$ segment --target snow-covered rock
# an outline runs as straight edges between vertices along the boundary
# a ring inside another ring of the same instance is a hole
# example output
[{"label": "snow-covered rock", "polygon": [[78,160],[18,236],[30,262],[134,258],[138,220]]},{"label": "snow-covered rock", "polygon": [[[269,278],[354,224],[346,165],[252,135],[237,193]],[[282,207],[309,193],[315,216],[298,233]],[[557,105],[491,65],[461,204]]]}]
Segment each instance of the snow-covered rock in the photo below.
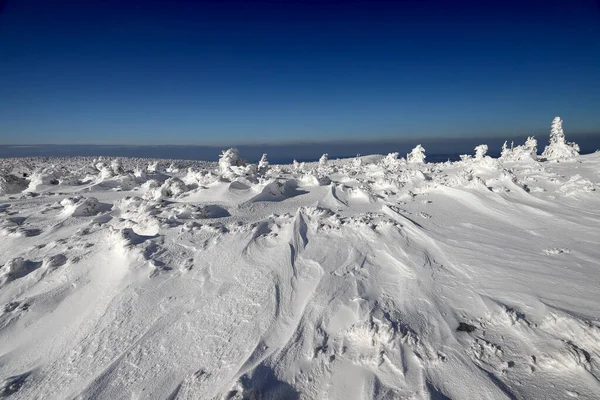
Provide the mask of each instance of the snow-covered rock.
[{"label": "snow-covered rock", "polygon": [[0,174],[0,195],[14,194],[19,193],[26,189],[28,186],[27,181],[23,178],[10,174]]}]

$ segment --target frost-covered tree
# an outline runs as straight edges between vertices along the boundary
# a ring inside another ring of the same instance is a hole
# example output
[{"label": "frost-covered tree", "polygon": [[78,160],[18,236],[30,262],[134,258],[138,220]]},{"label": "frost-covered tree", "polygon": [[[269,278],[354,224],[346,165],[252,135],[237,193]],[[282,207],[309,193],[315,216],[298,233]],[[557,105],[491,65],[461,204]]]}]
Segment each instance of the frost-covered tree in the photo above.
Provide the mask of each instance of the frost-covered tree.
[{"label": "frost-covered tree", "polygon": [[534,159],[534,161],[537,157],[537,140],[536,140],[534,136],[528,137],[526,141],[523,149],[525,153],[525,155],[530,157]]},{"label": "frost-covered tree", "polygon": [[218,163],[219,167],[219,171],[221,175],[227,178],[231,178],[234,174],[231,168],[244,165],[244,161],[240,159],[239,154],[239,150],[235,148],[230,148],[230,149],[222,151]]},{"label": "frost-covered tree", "polygon": [[388,153],[382,160],[382,164],[387,167],[392,166],[396,164],[398,160],[398,157],[399,153],[397,152],[393,152],[395,153]]},{"label": "frost-covered tree", "polygon": [[425,162],[425,150],[420,144],[413,148],[411,152],[407,154],[407,162],[413,164],[420,164]]},{"label": "frost-covered tree", "polygon": [[524,145],[517,146],[515,147],[513,142],[510,147],[507,146],[507,142],[504,143],[501,154],[500,159],[503,161],[516,161],[537,160],[537,140],[533,136],[529,136]]},{"label": "frost-covered tree", "polygon": [[507,146],[507,142],[506,140],[503,144],[500,157],[502,159],[510,159],[512,155],[512,148],[510,148]]},{"label": "frost-covered tree", "polygon": [[567,142],[564,133],[562,126],[562,121],[560,117],[555,117],[552,123],[551,128],[549,143],[545,148],[542,154],[542,157],[548,160],[554,160],[569,159],[578,155],[580,148],[576,143],[571,142]]},{"label": "frost-covered tree", "polygon": [[380,164],[385,170],[392,172],[398,172],[400,168],[405,162],[404,158],[398,158],[399,152],[388,153],[381,161]]},{"label": "frost-covered tree", "polygon": [[485,156],[488,150],[488,146],[484,144],[477,146],[474,148],[475,152],[475,159],[478,160],[482,160]]},{"label": "frost-covered tree", "polygon": [[258,173],[261,175],[265,175],[268,171],[270,167],[269,166],[269,162],[267,159],[267,154],[263,154],[258,164]]},{"label": "frost-covered tree", "polygon": [[319,160],[319,166],[323,167],[327,165],[328,161],[328,153],[324,153]]}]

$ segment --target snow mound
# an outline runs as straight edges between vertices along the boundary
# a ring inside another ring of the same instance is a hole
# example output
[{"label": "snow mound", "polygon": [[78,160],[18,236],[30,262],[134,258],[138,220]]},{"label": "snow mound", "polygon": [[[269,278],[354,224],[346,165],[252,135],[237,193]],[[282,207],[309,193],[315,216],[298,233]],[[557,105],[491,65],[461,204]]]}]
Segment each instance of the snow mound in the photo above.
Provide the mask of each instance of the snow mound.
[{"label": "snow mound", "polygon": [[77,196],[64,199],[60,203],[63,207],[63,214],[69,216],[77,217],[92,216],[110,210],[111,206],[99,202],[97,198],[93,197],[87,197]]},{"label": "snow mound", "polygon": [[145,194],[145,198],[154,200],[169,199],[180,197],[180,196],[189,191],[189,189],[185,183],[181,179],[174,177],[169,178],[159,187],[154,186]]}]

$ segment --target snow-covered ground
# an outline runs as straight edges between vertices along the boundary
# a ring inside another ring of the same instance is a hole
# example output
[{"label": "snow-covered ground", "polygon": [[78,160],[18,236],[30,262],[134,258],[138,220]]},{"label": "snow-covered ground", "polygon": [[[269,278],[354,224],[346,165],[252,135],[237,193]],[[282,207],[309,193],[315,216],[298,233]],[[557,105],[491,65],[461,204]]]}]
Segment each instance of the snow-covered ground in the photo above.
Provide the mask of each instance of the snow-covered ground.
[{"label": "snow-covered ground", "polygon": [[600,153],[580,156],[564,151],[566,160],[538,162],[530,141],[527,145],[504,149],[502,159],[490,159],[482,146],[461,161],[435,164],[423,163],[423,148],[411,152],[406,161],[395,154],[340,160],[321,159],[319,163],[269,166],[266,158],[257,166],[241,163],[235,150],[226,152],[219,163],[121,159],[10,159],[1,161],[0,192],[0,396],[25,399],[72,398],[117,399],[208,399],[217,398],[282,399],[508,398],[529,399],[597,398],[600,388]]}]

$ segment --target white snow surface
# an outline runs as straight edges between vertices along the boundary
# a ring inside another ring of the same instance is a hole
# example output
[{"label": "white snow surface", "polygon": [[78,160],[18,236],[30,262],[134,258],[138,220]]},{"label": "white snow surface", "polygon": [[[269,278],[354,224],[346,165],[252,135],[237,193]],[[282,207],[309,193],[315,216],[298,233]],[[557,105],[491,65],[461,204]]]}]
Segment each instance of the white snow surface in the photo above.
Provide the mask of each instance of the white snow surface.
[{"label": "white snow surface", "polygon": [[0,397],[27,399],[521,399],[599,398],[600,384],[600,153],[573,156],[568,162],[539,162],[531,154],[532,141],[518,155],[493,159],[479,146],[476,157],[466,156],[460,161],[435,164],[404,161],[393,154],[289,165],[268,165],[265,157],[259,168],[240,162],[237,152],[224,152],[220,163],[127,159],[8,159],[0,163]]}]

